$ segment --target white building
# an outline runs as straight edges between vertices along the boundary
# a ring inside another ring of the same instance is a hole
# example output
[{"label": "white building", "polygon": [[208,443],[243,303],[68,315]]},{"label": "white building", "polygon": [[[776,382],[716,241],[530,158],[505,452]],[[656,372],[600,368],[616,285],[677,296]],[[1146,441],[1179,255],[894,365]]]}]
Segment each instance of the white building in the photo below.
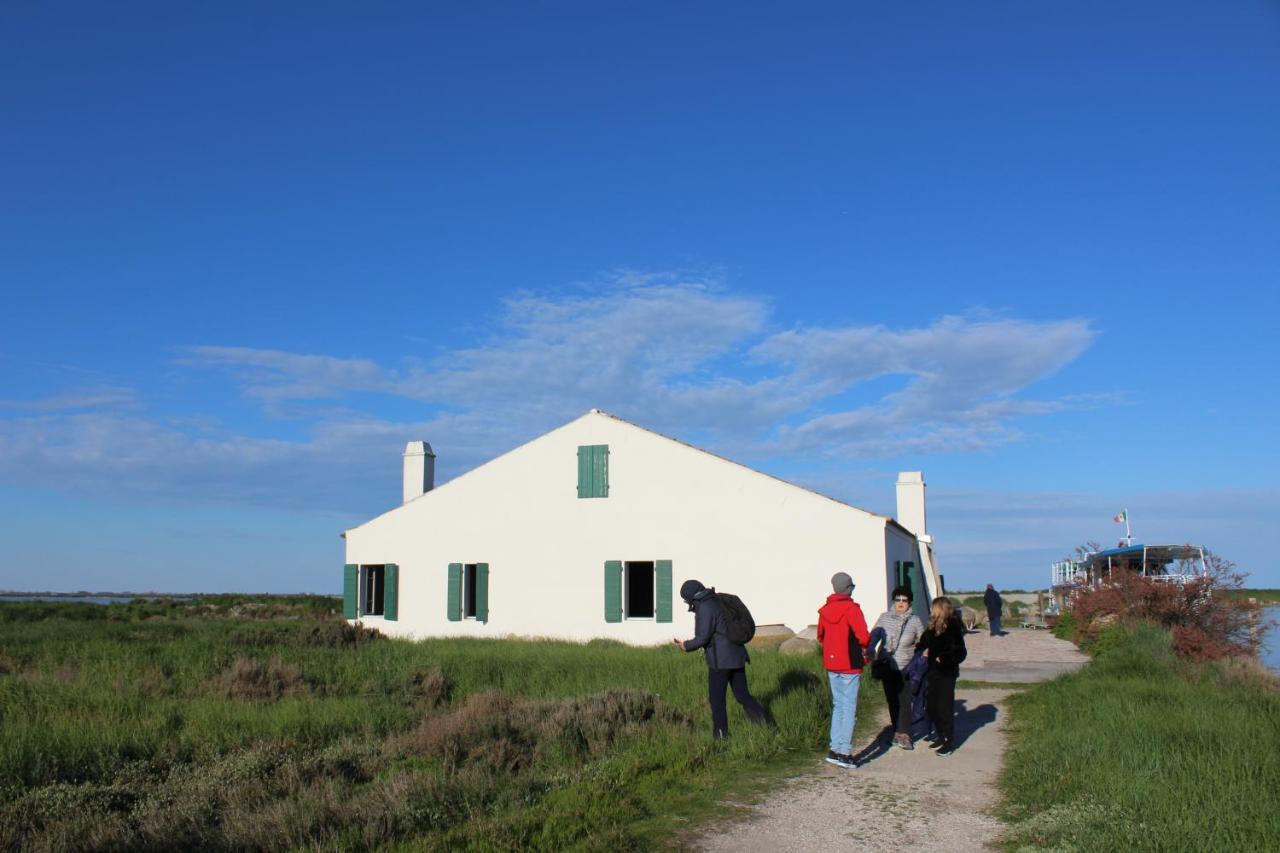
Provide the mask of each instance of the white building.
[{"label": "white building", "polygon": [[887,607],[890,591],[900,578],[909,578],[920,613],[941,588],[925,526],[925,485],[919,472],[903,472],[897,484],[898,520],[853,507],[595,410],[433,489],[435,455],[425,442],[410,442],[404,454],[404,504],[346,532],[345,615],[393,636],[540,636],[570,639],[611,638],[634,644],[654,644],[692,635],[692,617],[677,594],[682,581],[691,578],[742,597],[759,625],[782,624],[798,631],[814,623],[834,572],[848,571],[869,622]]}]

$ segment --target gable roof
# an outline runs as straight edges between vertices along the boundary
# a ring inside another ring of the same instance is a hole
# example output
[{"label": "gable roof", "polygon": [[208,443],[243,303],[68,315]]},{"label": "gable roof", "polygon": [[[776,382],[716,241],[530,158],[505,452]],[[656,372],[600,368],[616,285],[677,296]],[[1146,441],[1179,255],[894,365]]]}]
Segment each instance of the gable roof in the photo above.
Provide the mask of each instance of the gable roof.
[{"label": "gable roof", "polygon": [[805,487],[766,473],[690,443],[658,432],[599,409],[593,408],[576,418],[529,440],[487,461],[428,491],[373,517],[367,521],[348,529],[354,530],[374,520],[432,495],[477,471],[492,464],[553,432],[557,431],[588,417],[597,416],[602,417],[684,447],[742,469],[752,474],[798,490],[884,521],[902,530],[911,536],[915,536],[892,517],[869,511]]}]

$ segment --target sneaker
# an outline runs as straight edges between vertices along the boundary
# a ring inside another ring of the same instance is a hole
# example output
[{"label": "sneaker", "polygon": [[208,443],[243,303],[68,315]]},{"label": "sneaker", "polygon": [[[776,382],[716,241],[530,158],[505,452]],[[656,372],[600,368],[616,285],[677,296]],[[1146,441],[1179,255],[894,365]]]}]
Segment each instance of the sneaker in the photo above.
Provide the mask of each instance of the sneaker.
[{"label": "sneaker", "polygon": [[834,751],[829,751],[828,755],[825,760],[829,763],[847,769],[852,769],[858,766],[856,762],[851,755],[835,753]]},{"label": "sneaker", "polygon": [[905,734],[899,734],[895,736],[894,743],[899,748],[910,751],[914,749],[913,743],[909,735]]},{"label": "sneaker", "polygon": [[941,739],[935,739],[928,744],[930,749],[938,750],[945,745],[945,741]]},{"label": "sneaker", "polygon": [[938,749],[936,754],[940,756],[951,756],[956,750],[955,744],[946,743],[939,749]]}]

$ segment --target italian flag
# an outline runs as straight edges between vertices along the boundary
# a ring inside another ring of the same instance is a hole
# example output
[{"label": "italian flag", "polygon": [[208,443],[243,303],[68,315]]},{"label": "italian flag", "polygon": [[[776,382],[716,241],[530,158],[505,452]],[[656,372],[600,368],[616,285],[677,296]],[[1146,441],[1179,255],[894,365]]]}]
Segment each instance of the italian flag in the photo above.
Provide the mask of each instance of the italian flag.
[{"label": "italian flag", "polygon": [[1113,517],[1113,521],[1117,523],[1123,523],[1127,521],[1127,511],[1123,511]]}]

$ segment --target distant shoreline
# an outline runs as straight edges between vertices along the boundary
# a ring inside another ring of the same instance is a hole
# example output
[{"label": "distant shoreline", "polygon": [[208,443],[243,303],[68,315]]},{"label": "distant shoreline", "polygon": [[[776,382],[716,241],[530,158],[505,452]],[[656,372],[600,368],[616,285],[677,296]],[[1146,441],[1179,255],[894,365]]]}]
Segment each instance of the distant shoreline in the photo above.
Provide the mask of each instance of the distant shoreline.
[{"label": "distant shoreline", "polygon": [[276,598],[319,597],[338,598],[342,596],[330,593],[297,592],[293,593],[239,592],[156,592],[152,591],[142,592],[103,592],[87,591],[65,592],[0,590],[0,597],[83,598],[179,598],[185,599],[228,596],[244,596]]}]

